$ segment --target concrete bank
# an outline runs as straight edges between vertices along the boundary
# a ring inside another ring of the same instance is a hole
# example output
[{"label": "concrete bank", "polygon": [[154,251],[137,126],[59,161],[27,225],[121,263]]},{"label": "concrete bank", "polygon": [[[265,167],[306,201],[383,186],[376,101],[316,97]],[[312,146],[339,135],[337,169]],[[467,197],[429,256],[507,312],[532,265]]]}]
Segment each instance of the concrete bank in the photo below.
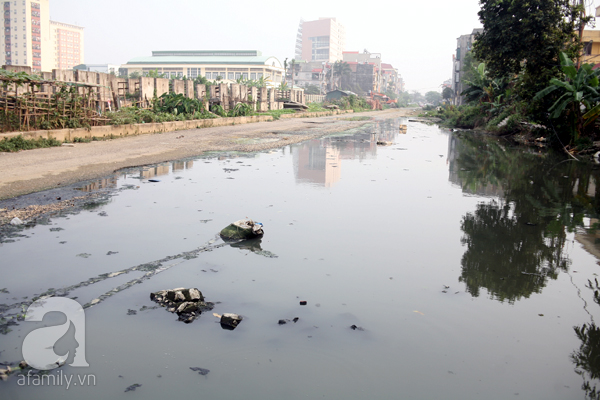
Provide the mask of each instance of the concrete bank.
[{"label": "concrete bank", "polygon": [[[161,123],[151,123],[116,125],[96,126],[89,129],[85,128],[45,130],[40,130],[21,132],[14,132],[0,133],[0,140],[21,135],[28,139],[47,138],[45,139],[53,138],[62,142],[71,142],[78,138],[84,139],[101,138],[109,138],[113,139],[121,137],[149,134],[163,133],[184,130],[229,126],[252,123],[273,121],[272,115],[258,115],[256,116],[234,117],[194,120],[165,122]],[[333,111],[308,113],[288,114],[282,114],[280,118],[286,119],[291,118],[306,118],[328,116],[348,113],[352,113],[352,110],[331,110]]]}]

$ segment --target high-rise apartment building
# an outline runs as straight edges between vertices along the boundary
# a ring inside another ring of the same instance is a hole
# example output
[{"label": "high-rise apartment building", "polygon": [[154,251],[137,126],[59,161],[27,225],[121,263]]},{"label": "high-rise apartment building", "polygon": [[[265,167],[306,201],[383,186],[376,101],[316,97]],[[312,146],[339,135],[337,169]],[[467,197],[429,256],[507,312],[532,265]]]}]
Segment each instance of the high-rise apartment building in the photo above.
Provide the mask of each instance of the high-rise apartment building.
[{"label": "high-rise apartment building", "polygon": [[55,63],[55,68],[60,69],[71,69],[75,66],[82,64],[84,61],[83,44],[84,38],[83,31],[83,27],[52,21],[50,21],[50,26],[51,40],[53,44]]},{"label": "high-rise apartment building", "polygon": [[301,29],[302,40],[301,49],[301,59],[308,62],[315,61],[334,62],[342,59],[342,55],[345,45],[346,36],[344,27],[333,18],[319,18],[318,20],[312,21],[301,21],[301,26],[299,29],[299,34]]},{"label": "high-rise apartment building", "polygon": [[[72,25],[53,22],[49,20],[49,0],[14,0],[0,2],[4,15],[4,29],[2,33],[2,39],[5,45],[4,51],[0,56],[0,64],[8,65],[30,66],[34,72],[49,71],[56,68],[71,68],[76,65],[83,63],[83,28]],[[66,49],[64,55],[68,58],[63,58],[62,48]],[[77,45],[77,50],[73,47]]]}]

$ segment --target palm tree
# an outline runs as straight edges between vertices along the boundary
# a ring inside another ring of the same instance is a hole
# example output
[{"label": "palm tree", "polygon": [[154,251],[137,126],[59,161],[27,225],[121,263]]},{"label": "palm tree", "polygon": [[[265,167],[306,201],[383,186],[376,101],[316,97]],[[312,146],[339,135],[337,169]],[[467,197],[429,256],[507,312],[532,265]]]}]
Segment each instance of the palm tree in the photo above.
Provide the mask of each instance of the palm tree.
[{"label": "palm tree", "polygon": [[347,75],[352,72],[352,70],[350,66],[347,62],[341,61],[336,61],[333,66],[333,74],[339,77],[339,89],[342,89],[342,76]]}]

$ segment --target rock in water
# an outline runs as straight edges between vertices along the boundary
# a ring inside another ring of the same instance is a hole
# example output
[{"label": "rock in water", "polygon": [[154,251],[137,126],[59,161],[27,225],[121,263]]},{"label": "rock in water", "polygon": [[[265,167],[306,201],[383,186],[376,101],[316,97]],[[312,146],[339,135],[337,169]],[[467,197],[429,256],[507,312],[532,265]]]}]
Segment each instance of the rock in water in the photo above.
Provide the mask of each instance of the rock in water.
[{"label": "rock in water", "polygon": [[178,289],[167,290],[163,290],[156,292],[150,294],[151,300],[166,308],[171,312],[177,313],[179,320],[184,322],[189,323],[196,319],[203,311],[212,309],[214,303],[205,303],[202,293],[196,288],[192,288],[188,289],[184,288],[176,288]]},{"label": "rock in water", "polygon": [[234,330],[242,320],[244,318],[236,314],[229,313],[225,313],[221,316],[220,323],[220,324],[223,329],[230,330]]},{"label": "rock in water", "polygon": [[262,236],[264,234],[263,227],[261,223],[257,223],[252,220],[239,220],[229,225],[220,232],[220,236],[225,240],[239,240],[250,239]]}]

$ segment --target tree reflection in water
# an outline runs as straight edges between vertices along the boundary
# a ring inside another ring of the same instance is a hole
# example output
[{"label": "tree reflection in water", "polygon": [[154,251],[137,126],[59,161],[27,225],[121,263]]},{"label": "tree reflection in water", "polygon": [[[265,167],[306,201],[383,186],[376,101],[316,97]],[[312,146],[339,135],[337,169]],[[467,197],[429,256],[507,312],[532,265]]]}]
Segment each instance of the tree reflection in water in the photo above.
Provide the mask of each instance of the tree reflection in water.
[{"label": "tree reflection in water", "polygon": [[548,154],[541,155],[528,150],[508,148],[506,144],[468,134],[452,138],[455,157],[450,166],[451,180],[461,185],[463,192],[495,198],[487,202],[479,203],[475,211],[467,213],[462,219],[461,228],[464,233],[462,242],[467,248],[462,258],[462,272],[459,280],[465,282],[467,291],[474,296],[479,296],[481,288],[485,288],[491,297],[499,301],[513,303],[534,293],[540,293],[550,279],[556,279],[559,272],[568,270],[570,261],[563,251],[568,233],[583,225],[584,216],[592,217],[598,215],[598,185],[594,186],[597,181],[590,167],[579,163],[565,162],[559,157]]},{"label": "tree reflection in water", "polygon": [[[600,378],[600,328],[596,326],[593,317],[591,323],[584,323],[583,325],[574,327],[576,335],[581,341],[580,348],[571,354],[571,359],[576,367],[575,371],[582,377],[584,382],[582,388],[586,393],[586,399],[600,400],[600,390],[598,386]],[[589,280],[587,287],[594,290],[594,301],[600,305],[600,287],[596,278],[593,283]]]}]

